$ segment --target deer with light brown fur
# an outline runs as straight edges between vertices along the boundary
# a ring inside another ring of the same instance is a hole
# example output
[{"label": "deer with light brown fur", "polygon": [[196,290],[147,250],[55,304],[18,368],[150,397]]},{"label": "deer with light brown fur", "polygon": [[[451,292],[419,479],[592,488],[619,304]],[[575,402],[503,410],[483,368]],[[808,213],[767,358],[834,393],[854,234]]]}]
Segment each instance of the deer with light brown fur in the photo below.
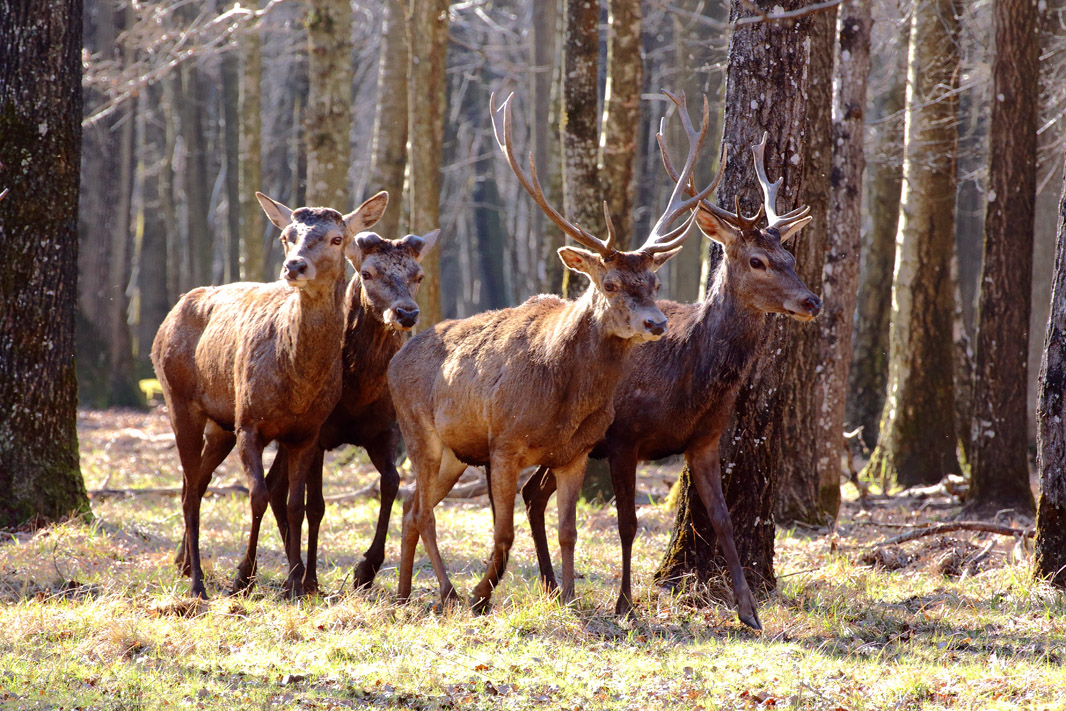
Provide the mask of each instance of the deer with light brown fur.
[{"label": "deer with light brown fur", "polygon": [[199,549],[200,503],[216,467],[236,444],[249,488],[251,523],[248,545],[234,584],[235,591],[250,587],[255,570],[259,526],[269,498],[261,456],[266,445],[275,440],[288,449],[291,465],[288,487],[288,529],[297,532],[285,541],[289,570],[284,589],[290,596],[302,595],[303,566],[300,557],[300,532],[304,513],[304,464],[318,438],[320,427],[341,394],[341,348],[344,329],[345,257],[359,263],[361,246],[355,235],[378,221],[387,204],[388,194],[382,191],[345,216],[331,208],[289,208],[257,192],[258,200],[273,224],[282,229],[281,238],[286,257],[281,280],[271,283],[240,283],[194,289],[183,296],[162,322],[153,344],[152,358],[168,409],[184,474],[182,505],[186,532],[177,562],[192,577],[190,594],[206,599]]},{"label": "deer with light brown fur", "polygon": [[[630,353],[639,344],[661,338],[667,330],[667,319],[653,301],[660,283],[654,272],[679,250],[693,219],[686,215],[713,186],[686,200],[683,196],[708,126],[705,100],[703,129],[690,143],[687,160],[666,209],[642,247],[630,252],[615,249],[616,234],[604,204],[608,239],[602,240],[567,220],[547,203],[530,155],[530,176],[526,176],[512,150],[510,97],[497,109],[494,96],[490,103],[495,137],[520,183],[552,222],[585,248],[563,247],[558,252],[566,267],[587,275],[591,285],[576,301],[541,294],[519,306],[441,323],[415,337],[395,356],[389,368],[389,382],[400,425],[416,477],[415,491],[404,505],[398,595],[402,601],[410,596],[415,550],[420,536],[434,568],[443,601],[458,599],[437,548],[434,509],[468,464],[488,467],[494,514],[494,548],[486,571],[471,600],[476,611],[484,611],[506,566],[513,537],[513,505],[520,470],[537,464],[554,468],[559,484],[559,538],[563,559],[563,599],[574,600],[574,547],[576,539],[576,503],[589,450],[602,437],[613,416],[613,394],[626,369]],[[678,228],[669,229],[682,216],[688,218]]]},{"label": "deer with light brown fur", "polygon": [[[630,372],[615,393],[615,418],[591,456],[608,458],[614,490],[623,555],[622,580],[615,612],[628,615],[633,609],[631,585],[631,551],[637,525],[635,506],[635,473],[638,462],[683,454],[727,562],[740,620],[754,629],[761,629],[756,602],[747,582],[735,546],[731,522],[722,491],[719,440],[730,419],[739,388],[746,381],[766,335],[766,315],[777,313],[808,322],[818,314],[822,302],[795,274],[795,259],[784,247],[811,219],[808,206],[778,215],[776,205],[781,178],[771,184],[763,167],[766,136],[753,150],[756,175],[765,199],[758,213],[751,218],[722,209],[706,199],[699,202],[697,223],[705,236],[723,246],[723,256],[710,291],[703,302],[683,305],[668,301],[657,302],[672,324],[668,336],[634,352]],[[544,585],[550,589],[556,587],[544,526],[544,508],[557,483],[551,473],[541,470],[529,480],[523,489]],[[680,100],[671,96],[679,106],[679,114],[687,134],[696,133]],[[675,177],[660,131],[658,137],[668,173]],[[767,219],[766,227],[757,226],[763,213]]]}]

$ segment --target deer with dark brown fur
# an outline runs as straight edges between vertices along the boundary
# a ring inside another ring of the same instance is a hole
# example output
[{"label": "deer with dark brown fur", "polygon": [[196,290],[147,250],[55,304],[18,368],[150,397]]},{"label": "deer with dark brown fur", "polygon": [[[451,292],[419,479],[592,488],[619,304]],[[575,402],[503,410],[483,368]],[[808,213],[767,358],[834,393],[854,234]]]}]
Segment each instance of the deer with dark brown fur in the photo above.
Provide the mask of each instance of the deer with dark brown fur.
[{"label": "deer with dark brown fur", "polygon": [[247,589],[254,575],[259,528],[269,497],[261,460],[264,447],[274,439],[288,448],[293,476],[288,479],[288,527],[297,533],[285,545],[290,569],[284,588],[289,595],[300,595],[303,572],[299,549],[304,503],[303,473],[322,425],[341,393],[341,350],[344,327],[345,257],[358,261],[360,247],[354,235],[379,220],[389,197],[381,191],[347,216],[328,208],[288,208],[257,192],[257,197],[270,220],[279,227],[286,258],[280,280],[271,284],[241,283],[194,289],[183,296],[164,320],[153,343],[152,360],[163,391],[184,472],[182,506],[186,531],[178,561],[191,576],[191,595],[206,598],[199,548],[199,505],[215,469],[236,444],[247,481],[251,506],[251,527],[247,551],[239,567],[234,590]]},{"label": "deer with dark brown fur", "polygon": [[[317,591],[317,538],[325,506],[322,490],[323,452],[348,443],[363,447],[380,474],[380,505],[375,537],[354,572],[355,588],[370,586],[383,562],[388,524],[401,479],[395,465],[398,431],[395,412],[388,389],[386,376],[388,363],[406,341],[406,335],[418,321],[419,310],[414,298],[424,273],[419,263],[433,247],[440,233],[435,229],[424,236],[409,235],[398,241],[385,240],[371,232],[357,237],[361,250],[356,275],[349,283],[345,298],[346,317],[343,352],[343,374],[340,400],[321,427],[318,442],[311,457],[308,471],[306,512],[308,523],[307,562],[303,580],[305,594]],[[287,488],[278,484],[288,479],[288,449],[280,448],[266,480],[271,492],[271,504],[283,539],[287,542]]]},{"label": "deer with dark brown fur", "polygon": [[[758,214],[750,218],[725,210],[704,199],[699,204],[697,223],[704,235],[722,245],[724,254],[708,296],[700,303],[684,305],[669,301],[657,302],[672,324],[665,338],[635,351],[630,372],[616,391],[614,420],[591,456],[608,459],[614,489],[622,551],[622,579],[615,613],[630,614],[633,608],[631,585],[631,551],[637,523],[635,507],[635,475],[637,463],[683,453],[728,564],[740,620],[754,629],[761,629],[756,602],[745,578],[735,546],[731,522],[722,491],[718,442],[730,419],[740,386],[745,382],[766,336],[766,314],[783,314],[804,322],[815,318],[822,304],[795,273],[795,260],[783,245],[811,220],[805,206],[779,216],[775,209],[780,180],[770,184],[764,169],[765,138],[753,148],[755,168],[765,201]],[[542,469],[523,488],[543,582],[549,590],[556,587],[545,531],[544,508],[557,484],[557,477]],[[660,131],[658,137],[668,172],[675,177]],[[695,133],[686,111],[680,112],[687,134]],[[756,226],[764,212],[768,220],[765,228]]]},{"label": "deer with dark brown fur", "polygon": [[519,306],[441,323],[415,337],[394,357],[387,374],[399,422],[416,477],[416,488],[404,508],[398,590],[401,601],[410,596],[415,549],[420,536],[434,568],[444,602],[458,599],[438,551],[433,510],[468,464],[488,466],[494,516],[494,547],[486,573],[475,589],[472,602],[476,612],[485,610],[506,565],[513,540],[513,509],[519,471],[535,464],[554,468],[559,482],[559,539],[563,557],[563,599],[574,600],[573,554],[576,537],[576,502],[589,450],[602,437],[613,416],[613,392],[623,376],[631,352],[637,344],[662,338],[668,321],[653,300],[660,284],[654,272],[679,250],[693,219],[672,230],[668,227],[698,203],[714,186],[687,200],[682,198],[708,127],[705,100],[703,130],[691,139],[688,156],[668,205],[641,249],[629,253],[615,249],[616,235],[605,205],[608,238],[603,241],[568,221],[547,203],[530,156],[531,177],[527,176],[514,155],[511,142],[511,98],[497,110],[494,96],[490,104],[496,138],[518,180],[553,223],[585,248],[565,247],[558,250],[564,265],[589,277],[591,286],[573,302],[548,295],[536,296]]}]

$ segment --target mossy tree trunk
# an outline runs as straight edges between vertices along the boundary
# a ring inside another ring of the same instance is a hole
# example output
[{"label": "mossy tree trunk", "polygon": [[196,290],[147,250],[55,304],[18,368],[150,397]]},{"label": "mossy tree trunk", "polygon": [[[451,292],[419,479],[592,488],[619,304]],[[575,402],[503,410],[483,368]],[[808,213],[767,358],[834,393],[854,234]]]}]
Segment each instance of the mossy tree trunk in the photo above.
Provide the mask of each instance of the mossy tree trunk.
[{"label": "mossy tree trunk", "polygon": [[[407,162],[409,167],[408,198],[411,231],[419,235],[439,227],[440,172],[443,143],[443,124],[446,101],[446,80],[445,73],[449,20],[447,0],[408,0],[406,28],[409,52],[407,84],[408,130]],[[420,329],[432,326],[442,319],[440,283],[440,245],[427,255],[421,263],[425,273],[425,280],[416,297],[422,314],[419,321]]]},{"label": "mossy tree trunk", "polygon": [[1037,120],[1039,93],[1039,38],[1036,0],[1001,0],[994,5],[995,56],[992,67],[993,89],[988,160],[988,191],[977,325],[972,422],[972,483],[967,507],[976,512],[992,513],[1008,507],[1024,514],[1033,513],[1035,505],[1030,487],[1027,451],[1027,366],[1036,185]]},{"label": "mossy tree trunk", "polygon": [[959,472],[954,424],[953,339],[954,287],[951,270],[954,240],[956,117],[956,98],[953,92],[958,80],[958,6],[955,0],[923,0],[915,4],[912,15],[906,121],[906,142],[900,224],[897,245],[891,317],[888,390],[877,445],[865,472],[873,480],[905,486],[935,483],[947,474]]},{"label": "mossy tree trunk", "polygon": [[5,4],[4,20],[0,25],[0,174],[0,183],[11,191],[0,203],[0,409],[0,508],[0,528],[57,519],[74,512],[90,511],[80,470],[76,426],[77,388],[74,360],[74,326],[77,297],[78,215],[82,102],[81,74],[82,0],[11,0]]},{"label": "mossy tree trunk", "polygon": [[378,67],[376,111],[374,121],[370,175],[365,191],[369,194],[383,189],[389,193],[390,199],[386,212],[374,229],[387,239],[402,236],[403,187],[406,164],[406,148],[408,128],[407,91],[406,85],[408,54],[403,17],[403,8],[398,0],[389,0],[383,4],[383,28]]},{"label": "mossy tree trunk", "polygon": [[1066,425],[1066,345],[1066,179],[1065,177],[1059,205],[1058,234],[1051,293],[1051,302],[1040,372],[1037,414],[1037,464],[1041,485],[1041,494],[1037,512],[1035,551],[1035,572],[1062,588],[1066,588]]},{"label": "mossy tree trunk", "polygon": [[868,157],[868,201],[869,229],[862,238],[859,282],[845,418],[849,427],[862,427],[860,437],[870,451],[876,446],[887,385],[892,278],[895,260],[895,241],[899,220],[904,140],[904,116],[910,24],[901,21],[893,69],[887,91],[874,99],[875,140]]},{"label": "mossy tree trunk", "polygon": [[[724,139],[730,146],[729,158],[717,197],[719,204],[732,206],[737,195],[746,214],[754,214],[762,200],[754,176],[750,147],[761,139],[764,129],[769,135],[766,157],[768,176],[784,178],[777,209],[782,213],[795,207],[804,189],[803,161],[792,162],[793,155],[804,155],[809,92],[808,77],[810,16],[795,22],[749,24],[736,29],[730,40]],[[793,365],[782,354],[790,353],[795,331],[803,325],[780,319],[769,320],[765,345],[754,366],[750,381],[739,393],[733,424],[722,437],[723,482],[739,556],[753,589],[766,591],[777,586],[773,568],[774,540],[774,515],[779,474],[793,440],[785,429],[785,410],[796,405],[794,389],[785,386],[785,377],[794,377]],[[681,480],[681,496],[671,541],[655,577],[666,584],[692,575],[702,580],[717,579],[726,569],[714,534],[686,467]],[[806,5],[800,0],[761,0],[755,4],[769,14],[777,4],[790,11]],[[745,0],[732,1],[730,19],[749,14]],[[813,379],[813,372],[802,372],[802,378]]]},{"label": "mossy tree trunk", "polygon": [[349,191],[347,177],[350,162],[351,86],[351,38],[352,16],[350,0],[310,0],[307,15],[309,92],[305,123],[305,137],[307,156],[306,200],[308,204],[327,206],[345,213],[356,205]]}]

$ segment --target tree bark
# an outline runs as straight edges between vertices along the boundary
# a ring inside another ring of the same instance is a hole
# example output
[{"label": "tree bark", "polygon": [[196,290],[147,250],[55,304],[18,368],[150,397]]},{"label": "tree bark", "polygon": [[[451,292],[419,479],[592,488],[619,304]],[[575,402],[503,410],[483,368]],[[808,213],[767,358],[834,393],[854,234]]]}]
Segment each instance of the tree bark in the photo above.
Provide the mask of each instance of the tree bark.
[{"label": "tree bark", "polygon": [[819,423],[817,465],[819,472],[819,511],[836,517],[840,503],[841,457],[846,445],[843,437],[849,366],[851,362],[852,334],[857,294],[862,224],[862,183],[865,166],[864,141],[867,78],[871,65],[870,50],[871,10],[868,0],[855,0],[841,4],[837,27],[836,81],[833,98],[832,169],[830,178],[827,244],[822,279],[823,310],[818,319],[821,328],[820,361],[825,368],[816,381]]},{"label": "tree bark", "polygon": [[904,140],[904,116],[910,24],[905,21],[898,36],[895,67],[889,87],[876,101],[876,139],[869,168],[867,212],[870,226],[862,241],[859,282],[845,418],[849,427],[862,427],[860,437],[870,451],[876,446],[887,385],[892,276],[895,262],[895,240],[899,222]]},{"label": "tree bark", "polygon": [[[543,0],[532,3],[531,42],[530,57],[535,70],[532,76],[530,92],[530,103],[535,120],[531,121],[531,139],[536,165],[547,177],[556,178],[560,175],[559,162],[560,137],[553,116],[557,113],[558,103],[552,100],[559,92],[557,84],[561,79],[557,34],[559,0]],[[531,233],[538,246],[531,250],[540,263],[538,270],[538,288],[540,292],[562,293],[562,265],[555,251],[563,245],[563,235],[553,227],[548,228],[546,219],[538,208],[530,206]],[[547,187],[550,193],[552,184],[557,181],[549,180]]]},{"label": "tree bark", "polygon": [[262,135],[261,114],[262,110],[261,93],[262,72],[261,41],[258,26],[244,28],[240,41],[240,78],[238,108],[240,127],[239,153],[240,235],[242,254],[241,278],[246,281],[263,282],[268,280],[266,269],[266,251],[264,241],[264,216],[254,192],[266,190],[262,177]]},{"label": "tree bark", "polygon": [[1066,588],[1066,428],[1063,424],[1066,420],[1066,178],[1065,176],[1059,205],[1058,232],[1049,314],[1046,330],[1039,380],[1037,415],[1037,468],[1040,476],[1041,494],[1037,514],[1034,568],[1037,574],[1052,581],[1057,587]]},{"label": "tree bark", "polygon": [[223,57],[220,66],[222,85],[222,108],[224,128],[223,139],[225,159],[226,234],[223,264],[223,282],[228,283],[238,281],[240,277],[240,196],[239,169],[240,149],[239,86],[240,80],[239,57],[231,52]]},{"label": "tree bark", "polygon": [[[794,22],[747,24],[736,29],[730,40],[724,139],[730,146],[729,158],[717,196],[719,204],[731,205],[738,194],[745,212],[753,215],[762,201],[754,177],[750,147],[761,139],[764,130],[770,135],[766,151],[768,176],[784,178],[777,207],[782,213],[795,206],[804,189],[805,172],[799,159],[793,164],[792,157],[803,153],[808,107],[808,51],[810,16]],[[768,322],[766,344],[754,366],[751,379],[738,396],[733,425],[722,437],[723,482],[739,555],[753,589],[766,591],[777,586],[773,568],[774,540],[774,510],[777,499],[777,484],[785,447],[794,441],[784,429],[784,412],[795,404],[794,391],[782,387],[789,366],[782,354],[789,353],[797,324],[776,318]],[[681,476],[682,493],[671,541],[655,576],[661,582],[675,581],[691,574],[703,581],[725,575],[725,561],[718,554],[718,544],[686,467]],[[761,0],[755,4],[768,14],[776,4],[790,11],[807,5],[801,0]],[[734,20],[747,12],[747,0],[732,0],[730,17]]]},{"label": "tree bark", "polygon": [[954,93],[958,71],[958,7],[955,0],[922,0],[913,9],[906,122],[906,145],[901,212],[893,287],[888,391],[877,446],[865,471],[869,478],[905,486],[935,483],[947,474],[959,472],[952,413],[954,405],[952,334],[955,289],[951,275],[955,194],[956,100]]},{"label": "tree bark", "polygon": [[181,169],[177,171],[180,189],[184,199],[186,232],[185,243],[187,269],[184,274],[190,282],[182,285],[182,292],[197,286],[211,284],[214,253],[214,236],[209,213],[209,186],[207,175],[203,118],[203,99],[202,84],[199,70],[195,65],[185,64],[179,69],[180,86],[176,103],[178,130],[182,146]]},{"label": "tree bark", "polygon": [[81,74],[82,4],[80,0],[12,0],[6,3],[0,30],[0,165],[0,179],[10,192],[0,203],[0,360],[0,491],[0,528],[53,520],[74,513],[91,512],[80,472],[76,425],[77,387],[74,360],[74,323],[77,298],[78,212],[82,102]]},{"label": "tree bark", "polygon": [[327,206],[345,212],[353,207],[347,180],[350,153],[351,53],[351,37],[352,17],[350,0],[309,0],[307,13],[309,90],[305,122],[305,135],[307,158],[307,204]]},{"label": "tree bark", "polygon": [[403,188],[406,165],[407,121],[407,77],[408,55],[403,19],[403,10],[398,0],[390,0],[384,3],[383,28],[378,68],[377,103],[373,130],[372,153],[368,191],[386,190],[391,198],[388,207],[375,229],[386,238],[390,239],[401,235],[401,214],[403,210]]},{"label": "tree bark", "polygon": [[[443,143],[443,123],[446,101],[445,73],[449,20],[447,0],[407,0],[406,28],[410,55],[407,84],[408,124],[408,141],[407,152],[409,171],[408,200],[411,232],[422,234],[440,226],[440,173]],[[419,326],[426,329],[442,319],[440,283],[440,245],[421,261],[426,277],[417,297],[421,313]]]},{"label": "tree bark", "polygon": [[968,509],[986,512],[1009,508],[1028,515],[1036,509],[1029,483],[1027,416],[1027,360],[1036,186],[1036,162],[1039,89],[1039,40],[1038,13],[1035,0],[1002,0],[994,4],[995,57],[992,65],[993,91],[989,143],[987,208],[977,324],[972,423],[972,484],[968,499]]},{"label": "tree bark", "polygon": [[[822,416],[826,403],[824,391],[827,361],[823,359],[823,348],[832,338],[834,314],[830,313],[805,326],[793,323],[779,332],[787,341],[789,358],[781,364],[781,387],[790,405],[782,413],[782,431],[787,433],[787,457],[780,453],[777,465],[780,479],[776,518],[783,522],[800,521],[818,525],[837,516],[839,505],[839,455],[828,463],[821,460],[826,456],[825,437],[832,437]],[[807,74],[806,119],[800,144],[802,179],[799,202],[810,206],[812,221],[793,241],[792,248],[797,260],[796,272],[811,289],[820,294],[828,242],[828,212],[833,153],[832,92],[837,9],[833,7],[810,16],[809,22],[809,51]],[[832,464],[838,465],[836,476],[827,475]],[[842,438],[842,423],[835,436]]]}]

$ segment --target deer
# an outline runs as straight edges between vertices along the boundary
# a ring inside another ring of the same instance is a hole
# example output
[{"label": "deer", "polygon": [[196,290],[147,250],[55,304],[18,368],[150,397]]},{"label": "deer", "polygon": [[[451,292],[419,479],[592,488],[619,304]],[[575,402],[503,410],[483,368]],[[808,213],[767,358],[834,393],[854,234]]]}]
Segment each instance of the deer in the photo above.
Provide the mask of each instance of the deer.
[{"label": "deer", "polygon": [[[695,219],[703,235],[721,245],[724,253],[706,298],[698,303],[656,302],[673,326],[665,337],[634,352],[631,369],[616,391],[613,421],[592,451],[592,457],[608,459],[614,490],[622,552],[622,576],[615,614],[630,617],[634,610],[631,586],[632,543],[636,532],[635,485],[637,463],[682,454],[726,559],[739,619],[754,630],[762,629],[756,606],[736,550],[731,520],[722,491],[719,441],[731,417],[740,387],[746,382],[766,336],[767,314],[781,314],[806,323],[820,312],[821,301],[795,273],[795,258],[784,247],[811,220],[809,207],[802,206],[780,215],[776,207],[781,178],[771,184],[766,174],[764,159],[767,135],[752,149],[756,174],[764,200],[754,217],[743,216],[738,201],[735,213],[700,199]],[[559,487],[557,474],[542,466],[526,483],[522,492],[533,536],[543,585],[550,591],[557,588],[544,529],[544,511],[549,497]],[[657,137],[667,172],[676,179],[660,128]],[[695,131],[686,111],[678,112],[687,135]],[[763,227],[757,226],[764,213],[768,223]],[[681,108],[680,99],[667,94]]]},{"label": "deer", "polygon": [[341,354],[344,329],[345,257],[357,263],[367,240],[355,236],[378,221],[389,199],[383,190],[346,215],[330,208],[310,207],[291,209],[259,192],[255,194],[271,222],[280,229],[285,258],[280,280],[272,283],[242,283],[196,288],[183,295],[161,324],[153,343],[151,357],[162,388],[183,471],[182,511],[186,532],[176,561],[191,578],[190,595],[207,599],[199,547],[200,503],[215,469],[236,445],[249,491],[251,523],[247,549],[232,587],[236,593],[252,585],[260,523],[270,497],[263,470],[262,455],[267,444],[276,440],[288,449],[289,463],[287,518],[290,533],[285,546],[290,569],[283,588],[290,597],[302,595],[303,566],[300,557],[300,532],[304,511],[304,470],[322,425],[340,397],[342,374]]},{"label": "deer", "polygon": [[[520,184],[555,225],[584,248],[565,246],[557,251],[565,266],[589,277],[590,285],[580,297],[571,301],[552,295],[537,295],[518,306],[440,323],[412,338],[393,359],[388,368],[389,387],[417,482],[404,507],[397,595],[401,602],[410,598],[415,550],[420,537],[434,569],[444,605],[459,601],[438,549],[433,509],[448,492],[467,465],[487,466],[494,519],[493,550],[484,576],[476,586],[470,604],[478,614],[489,610],[491,595],[505,570],[513,540],[513,512],[519,472],[535,464],[553,468],[559,483],[559,540],[563,558],[563,600],[574,601],[574,551],[576,540],[576,503],[589,451],[613,419],[613,394],[625,371],[632,350],[667,333],[667,319],[654,300],[660,284],[655,272],[679,251],[696,214],[688,214],[713,186],[685,200],[682,196],[708,129],[708,110],[705,98],[702,131],[690,137],[688,155],[666,208],[639,249],[621,252],[607,203],[603,205],[607,236],[602,240],[564,217],[549,204],[539,182],[531,153],[527,177],[512,147],[511,95],[497,108],[494,93],[489,102],[495,138]],[[687,217],[679,227],[669,228],[682,216]]]},{"label": "deer", "polygon": [[[345,296],[345,323],[342,354],[343,372],[340,399],[321,427],[318,440],[308,464],[306,513],[308,524],[307,562],[302,583],[305,595],[317,591],[317,539],[325,507],[322,491],[323,453],[347,443],[363,447],[380,475],[380,507],[374,538],[354,572],[355,589],[369,587],[383,563],[389,519],[401,480],[395,464],[399,432],[386,378],[387,366],[419,319],[419,309],[414,297],[424,275],[419,263],[433,247],[441,231],[434,230],[424,235],[409,235],[395,242],[370,232],[359,236],[360,256],[355,277],[349,282]],[[265,480],[271,492],[271,504],[283,541],[288,539],[287,489],[279,484],[288,480],[289,448],[281,447]]]}]

